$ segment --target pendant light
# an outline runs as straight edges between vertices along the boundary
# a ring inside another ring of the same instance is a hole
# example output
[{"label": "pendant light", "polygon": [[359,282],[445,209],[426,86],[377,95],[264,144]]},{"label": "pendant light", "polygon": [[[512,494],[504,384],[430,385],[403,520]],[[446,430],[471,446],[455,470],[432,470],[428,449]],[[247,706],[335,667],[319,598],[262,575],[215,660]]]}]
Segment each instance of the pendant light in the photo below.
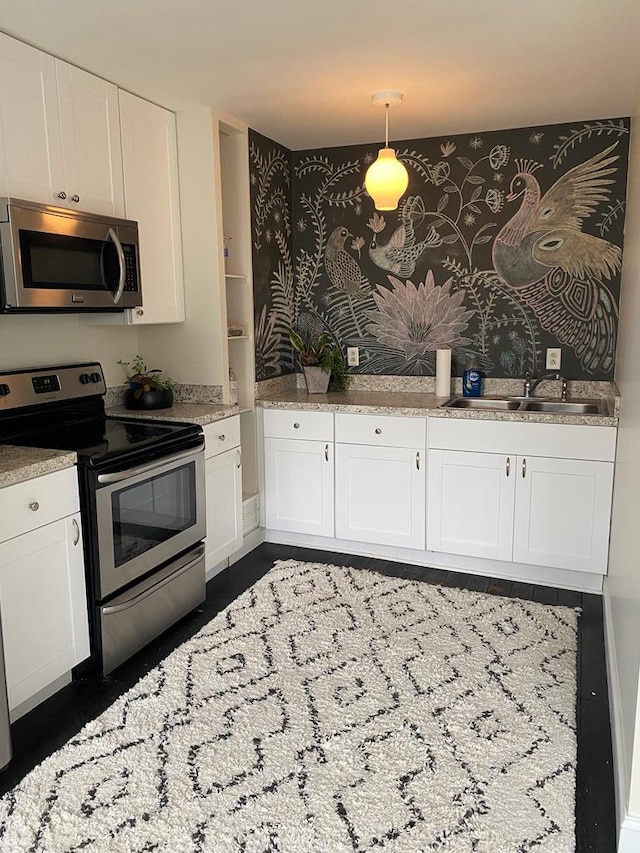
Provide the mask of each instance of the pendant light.
[{"label": "pendant light", "polygon": [[373,105],[385,106],[385,147],[379,150],[377,159],[369,168],[365,177],[365,188],[374,201],[376,210],[396,210],[400,198],[407,189],[409,180],[407,170],[403,164],[397,160],[395,150],[389,147],[389,107],[401,104],[404,96],[402,92],[396,91],[381,91],[373,94],[371,98]]}]

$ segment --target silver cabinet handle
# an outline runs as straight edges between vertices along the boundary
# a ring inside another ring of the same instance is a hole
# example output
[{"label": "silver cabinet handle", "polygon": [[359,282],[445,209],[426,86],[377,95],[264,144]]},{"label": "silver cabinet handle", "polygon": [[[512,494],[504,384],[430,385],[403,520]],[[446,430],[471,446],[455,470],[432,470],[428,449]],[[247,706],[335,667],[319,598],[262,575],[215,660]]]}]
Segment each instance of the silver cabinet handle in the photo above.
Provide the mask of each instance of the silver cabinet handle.
[{"label": "silver cabinet handle", "polygon": [[62,191],[61,191],[57,193],[57,198],[63,200],[67,198],[67,196],[66,192]]},{"label": "silver cabinet handle", "polygon": [[72,523],[74,530],[74,534],[73,545],[76,546],[78,545],[80,538],[80,528],[76,519],[72,519]]},{"label": "silver cabinet handle", "polygon": [[40,506],[39,502],[35,501],[33,501],[28,504],[30,510],[34,512],[36,512],[39,510]]},{"label": "silver cabinet handle", "polygon": [[511,464],[510,457],[507,457],[506,464],[506,476],[509,477],[510,475]]},{"label": "silver cabinet handle", "polygon": [[74,194],[71,198],[70,200],[73,202],[78,203],[80,200],[80,198],[78,194]]},{"label": "silver cabinet handle", "polygon": [[138,308],[137,310],[136,308],[136,313],[138,316],[142,316],[144,315],[144,311],[142,308]]},{"label": "silver cabinet handle", "polygon": [[524,478],[526,477],[527,465],[526,458],[524,458],[522,464],[522,477]]},{"label": "silver cabinet handle", "polygon": [[325,450],[324,454],[325,456],[325,461],[329,462],[329,447],[328,442],[325,446]]},{"label": "silver cabinet handle", "polygon": [[298,429],[300,428],[300,424],[296,422],[296,423],[293,424],[294,429]]},{"label": "silver cabinet handle", "polygon": [[241,452],[238,448],[237,453],[237,466],[235,466],[239,469],[241,468],[242,462]]},{"label": "silver cabinet handle", "polygon": [[416,466],[417,470],[420,470],[420,451],[416,452]]},{"label": "silver cabinet handle", "polygon": [[118,304],[122,296],[124,290],[126,274],[126,266],[123,248],[119,238],[113,228],[109,228],[107,235],[107,238],[112,240],[115,246],[118,258],[119,268],[119,275],[118,286],[113,298],[114,304]]},{"label": "silver cabinet handle", "polygon": [[225,434],[220,434],[218,437],[219,440],[224,442],[226,437]]},{"label": "silver cabinet handle", "polygon": [[376,428],[374,431],[376,435],[380,435],[382,433],[382,429],[380,428]]}]

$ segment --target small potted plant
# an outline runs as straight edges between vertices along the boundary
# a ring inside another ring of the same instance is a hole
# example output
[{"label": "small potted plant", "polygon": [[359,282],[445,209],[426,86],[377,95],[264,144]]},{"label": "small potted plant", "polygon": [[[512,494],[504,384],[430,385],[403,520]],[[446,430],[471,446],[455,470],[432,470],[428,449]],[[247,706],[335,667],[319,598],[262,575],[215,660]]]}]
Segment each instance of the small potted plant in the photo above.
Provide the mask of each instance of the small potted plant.
[{"label": "small potted plant", "polygon": [[338,347],[334,345],[326,332],[321,332],[318,336],[305,339],[298,331],[290,328],[289,337],[292,347],[297,353],[305,378],[308,393],[324,393],[328,391],[343,391],[349,383],[343,356]]},{"label": "small potted plant", "polygon": [[161,375],[161,369],[148,369],[142,357],[138,355],[130,362],[122,360],[118,361],[124,372],[129,386],[126,390],[124,400],[126,408],[138,410],[149,410],[167,408],[171,407],[173,403],[173,389],[175,384],[172,379]]}]

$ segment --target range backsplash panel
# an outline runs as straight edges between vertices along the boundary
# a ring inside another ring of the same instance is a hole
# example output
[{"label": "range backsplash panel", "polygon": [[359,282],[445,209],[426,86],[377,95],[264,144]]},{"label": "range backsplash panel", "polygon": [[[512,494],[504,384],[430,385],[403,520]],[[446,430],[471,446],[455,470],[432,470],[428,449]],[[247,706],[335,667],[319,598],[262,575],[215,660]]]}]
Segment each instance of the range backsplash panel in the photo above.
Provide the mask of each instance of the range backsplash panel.
[{"label": "range backsplash panel", "polygon": [[[562,347],[562,374],[571,379],[612,379],[614,374],[630,125],[629,119],[613,119],[398,142],[394,146],[409,172],[409,187],[396,211],[379,213],[363,187],[365,171],[376,156],[379,143],[292,153],[257,133],[250,136],[258,379],[293,371],[294,363],[286,332],[292,324],[311,334],[326,328],[340,346],[359,346],[361,374],[433,375],[437,348],[452,347],[456,374],[473,365],[494,378],[544,372],[546,347]],[[284,170],[287,160],[291,164],[290,187]]]}]

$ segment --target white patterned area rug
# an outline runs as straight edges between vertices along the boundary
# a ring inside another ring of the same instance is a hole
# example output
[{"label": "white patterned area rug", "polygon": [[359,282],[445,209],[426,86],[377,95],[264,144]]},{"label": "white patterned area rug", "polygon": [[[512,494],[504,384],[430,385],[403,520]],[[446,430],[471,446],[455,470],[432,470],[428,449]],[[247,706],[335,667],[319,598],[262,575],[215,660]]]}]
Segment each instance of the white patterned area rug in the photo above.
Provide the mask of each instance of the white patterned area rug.
[{"label": "white patterned area rug", "polygon": [[577,613],[570,609],[442,587],[355,569],[284,560],[28,776],[0,802],[0,851],[140,853],[344,853],[356,851],[467,853],[566,853],[574,850],[576,651]]}]

